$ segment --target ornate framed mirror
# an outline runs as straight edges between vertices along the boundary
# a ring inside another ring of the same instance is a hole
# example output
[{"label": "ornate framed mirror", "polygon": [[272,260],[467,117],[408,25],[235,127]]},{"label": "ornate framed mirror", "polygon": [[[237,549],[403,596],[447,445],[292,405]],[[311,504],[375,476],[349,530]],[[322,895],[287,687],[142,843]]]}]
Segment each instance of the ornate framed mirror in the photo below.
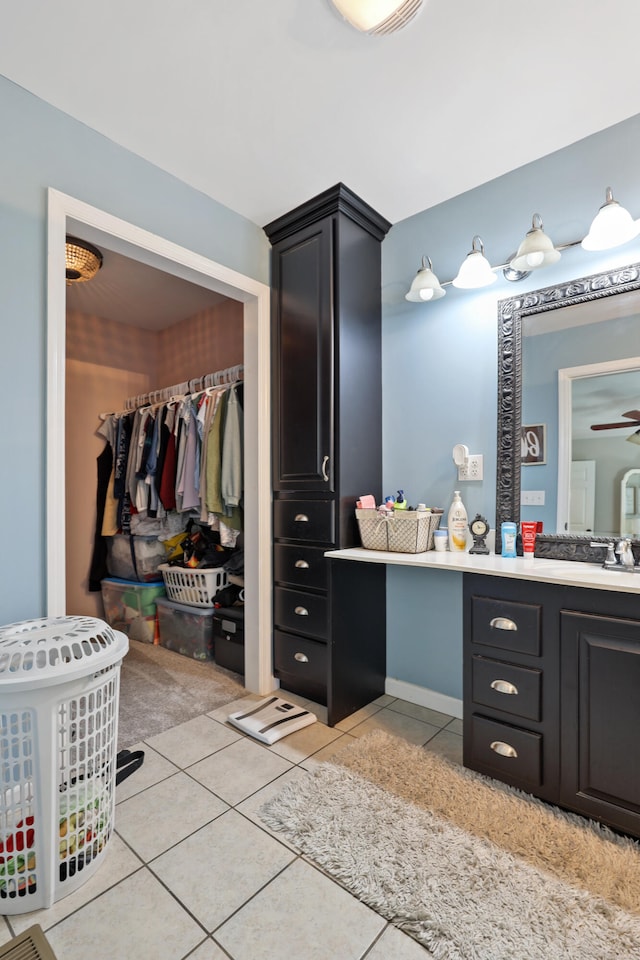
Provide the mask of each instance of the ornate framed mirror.
[{"label": "ornate framed mirror", "polygon": [[[606,312],[602,300],[640,291],[640,264],[636,263],[622,268],[577,279],[503,300],[498,303],[498,385],[496,504],[496,545],[500,544],[502,523],[508,521],[519,523],[521,515],[521,450],[523,383],[523,324],[534,318],[565,308],[584,306],[590,308],[591,318],[587,322],[598,322],[598,311]],[[568,560],[597,562],[602,556],[601,548],[591,546],[592,541],[611,539],[611,533],[601,537],[596,531],[588,536],[546,530],[536,541],[536,556]],[[640,355],[640,350],[630,345],[628,355]],[[545,319],[552,328],[556,314]],[[640,295],[634,310],[640,315]],[[606,306],[615,306],[623,301],[608,302]],[[640,406],[640,397],[629,406]]]}]

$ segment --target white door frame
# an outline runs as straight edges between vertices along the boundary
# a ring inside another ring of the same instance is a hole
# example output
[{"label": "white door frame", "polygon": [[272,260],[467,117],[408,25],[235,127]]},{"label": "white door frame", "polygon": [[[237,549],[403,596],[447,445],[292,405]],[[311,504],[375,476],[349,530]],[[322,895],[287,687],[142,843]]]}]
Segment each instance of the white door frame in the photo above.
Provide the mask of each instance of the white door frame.
[{"label": "white door frame", "polygon": [[47,616],[61,616],[66,613],[65,472],[65,395],[66,335],[65,236],[82,228],[82,235],[93,243],[107,236],[109,247],[125,255],[243,302],[244,311],[245,552],[245,685],[250,691],[265,695],[278,685],[273,676],[271,629],[271,582],[270,385],[270,288],[266,285],[54,189],[48,189],[47,341],[47,472],[46,511],[47,575]]}]

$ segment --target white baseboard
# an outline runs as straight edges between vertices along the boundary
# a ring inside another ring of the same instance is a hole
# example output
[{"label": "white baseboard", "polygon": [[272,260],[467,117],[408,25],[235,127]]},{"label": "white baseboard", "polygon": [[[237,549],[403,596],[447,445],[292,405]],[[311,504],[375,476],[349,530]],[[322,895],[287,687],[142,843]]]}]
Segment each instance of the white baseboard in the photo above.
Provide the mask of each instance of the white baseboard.
[{"label": "white baseboard", "polygon": [[385,683],[385,693],[391,696],[450,715],[459,719],[463,718],[463,701],[459,699],[407,682],[387,677]]}]

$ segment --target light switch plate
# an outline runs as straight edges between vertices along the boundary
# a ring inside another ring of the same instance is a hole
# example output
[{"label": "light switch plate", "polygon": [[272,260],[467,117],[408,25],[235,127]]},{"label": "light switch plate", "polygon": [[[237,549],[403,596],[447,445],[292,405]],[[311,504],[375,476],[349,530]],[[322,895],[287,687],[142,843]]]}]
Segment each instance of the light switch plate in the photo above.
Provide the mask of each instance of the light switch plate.
[{"label": "light switch plate", "polygon": [[521,493],[521,505],[525,506],[543,506],[545,502],[545,491],[523,490]]}]

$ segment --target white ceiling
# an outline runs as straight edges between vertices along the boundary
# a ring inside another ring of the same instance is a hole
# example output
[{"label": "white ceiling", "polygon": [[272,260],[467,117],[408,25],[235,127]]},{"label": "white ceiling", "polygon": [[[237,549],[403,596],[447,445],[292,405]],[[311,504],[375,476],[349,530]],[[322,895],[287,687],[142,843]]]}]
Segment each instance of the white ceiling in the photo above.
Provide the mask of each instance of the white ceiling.
[{"label": "white ceiling", "polygon": [[539,0],[534,4],[487,0],[428,0],[414,21],[395,35],[377,38],[358,33],[342,19],[329,0],[116,0],[92,5],[80,0],[23,0],[5,6],[0,41],[0,68],[6,77],[261,226],[341,180],[393,223],[639,112],[637,53],[640,17],[639,0]]}]

